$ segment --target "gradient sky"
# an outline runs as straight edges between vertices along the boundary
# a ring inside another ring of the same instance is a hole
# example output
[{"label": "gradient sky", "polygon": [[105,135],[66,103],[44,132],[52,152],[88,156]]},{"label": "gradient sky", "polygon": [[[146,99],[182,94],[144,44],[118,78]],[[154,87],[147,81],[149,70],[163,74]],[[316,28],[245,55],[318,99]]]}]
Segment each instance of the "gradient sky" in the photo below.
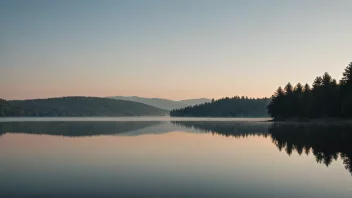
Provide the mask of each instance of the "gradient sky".
[{"label": "gradient sky", "polygon": [[315,77],[327,71],[335,78],[340,79],[344,69],[352,59],[352,0],[298,0],[294,1],[270,0],[230,0],[226,1],[214,0],[158,0],[92,1],[70,0],[50,1],[0,0],[0,97],[7,99],[43,98],[47,97],[80,95],[91,96],[133,95],[145,97],[160,97],[172,99],[181,99],[201,97],[216,98],[225,96],[244,95],[251,97],[269,97],[278,87],[287,83],[307,82],[311,84]]}]

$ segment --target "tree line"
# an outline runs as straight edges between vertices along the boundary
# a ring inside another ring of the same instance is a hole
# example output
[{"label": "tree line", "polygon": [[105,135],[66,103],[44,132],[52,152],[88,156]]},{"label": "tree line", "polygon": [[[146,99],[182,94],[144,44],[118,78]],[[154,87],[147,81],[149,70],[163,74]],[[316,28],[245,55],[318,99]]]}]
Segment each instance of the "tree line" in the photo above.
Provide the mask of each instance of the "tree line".
[{"label": "tree line", "polygon": [[268,113],[275,120],[283,120],[291,118],[324,118],[328,117],[337,118],[352,118],[352,61],[345,69],[343,73],[343,78],[338,82],[330,76],[327,72],[322,76],[316,77],[312,85],[312,87],[307,84],[303,85],[299,82],[294,88],[290,82],[283,88],[279,87],[272,97],[270,102],[267,107]]},{"label": "tree line", "polygon": [[227,97],[216,100],[212,99],[212,101],[203,104],[192,106],[184,107],[186,108],[175,109],[170,112],[170,116],[177,117],[266,117],[268,116],[267,112],[266,107],[269,102],[269,98],[250,98],[242,96],[236,96],[232,98]]}]

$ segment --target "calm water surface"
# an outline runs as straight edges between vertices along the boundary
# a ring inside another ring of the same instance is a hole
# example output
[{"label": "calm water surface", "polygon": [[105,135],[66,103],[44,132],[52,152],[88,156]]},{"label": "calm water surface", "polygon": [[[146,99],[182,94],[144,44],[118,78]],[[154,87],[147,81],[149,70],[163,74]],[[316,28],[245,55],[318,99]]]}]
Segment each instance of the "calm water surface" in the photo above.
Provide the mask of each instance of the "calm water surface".
[{"label": "calm water surface", "polygon": [[27,119],[1,120],[0,125],[0,197],[137,197],[271,197],[287,197],[352,198],[352,126],[339,124],[295,124],[262,122],[262,119],[164,119],[151,119],[87,120],[54,120],[49,118],[44,121]]}]

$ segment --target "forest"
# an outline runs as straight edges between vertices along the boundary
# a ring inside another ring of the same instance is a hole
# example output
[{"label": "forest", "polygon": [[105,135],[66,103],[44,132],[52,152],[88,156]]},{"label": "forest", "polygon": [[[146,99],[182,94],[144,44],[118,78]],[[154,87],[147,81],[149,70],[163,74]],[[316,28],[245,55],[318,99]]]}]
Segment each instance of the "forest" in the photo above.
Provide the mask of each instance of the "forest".
[{"label": "forest", "polygon": [[293,87],[290,82],[283,88],[279,87],[272,97],[270,102],[267,107],[268,113],[274,120],[285,120],[293,118],[305,119],[318,118],[352,118],[352,62],[345,68],[342,79],[338,82],[330,76],[327,72],[322,76],[316,77],[312,85],[312,87],[307,84],[303,85],[300,83]]},{"label": "forest", "polygon": [[167,115],[168,111],[164,110],[144,104],[130,101],[118,100],[94,97],[63,97],[59,98],[38,99],[28,100],[16,100],[8,101],[0,99],[0,117],[9,116],[13,117],[24,116],[46,116],[50,117],[63,116],[112,116],[134,116]]},{"label": "forest", "polygon": [[210,102],[198,105],[185,107],[180,109],[175,109],[170,112],[170,116],[175,117],[268,117],[266,107],[270,100],[267,98],[253,98],[234,96],[236,97],[230,98],[228,97],[217,100],[213,100]]}]

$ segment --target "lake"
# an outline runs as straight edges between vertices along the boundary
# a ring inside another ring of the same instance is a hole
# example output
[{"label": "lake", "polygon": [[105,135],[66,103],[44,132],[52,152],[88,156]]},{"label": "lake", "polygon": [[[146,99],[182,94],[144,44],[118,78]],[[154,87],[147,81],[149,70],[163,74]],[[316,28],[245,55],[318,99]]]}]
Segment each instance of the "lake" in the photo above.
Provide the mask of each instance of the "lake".
[{"label": "lake", "polygon": [[181,197],[269,197],[292,198],[296,197],[311,198],[352,198],[352,126],[347,124],[279,123],[262,122],[268,119],[212,119],[166,118],[0,118],[0,198],[35,197]]}]

